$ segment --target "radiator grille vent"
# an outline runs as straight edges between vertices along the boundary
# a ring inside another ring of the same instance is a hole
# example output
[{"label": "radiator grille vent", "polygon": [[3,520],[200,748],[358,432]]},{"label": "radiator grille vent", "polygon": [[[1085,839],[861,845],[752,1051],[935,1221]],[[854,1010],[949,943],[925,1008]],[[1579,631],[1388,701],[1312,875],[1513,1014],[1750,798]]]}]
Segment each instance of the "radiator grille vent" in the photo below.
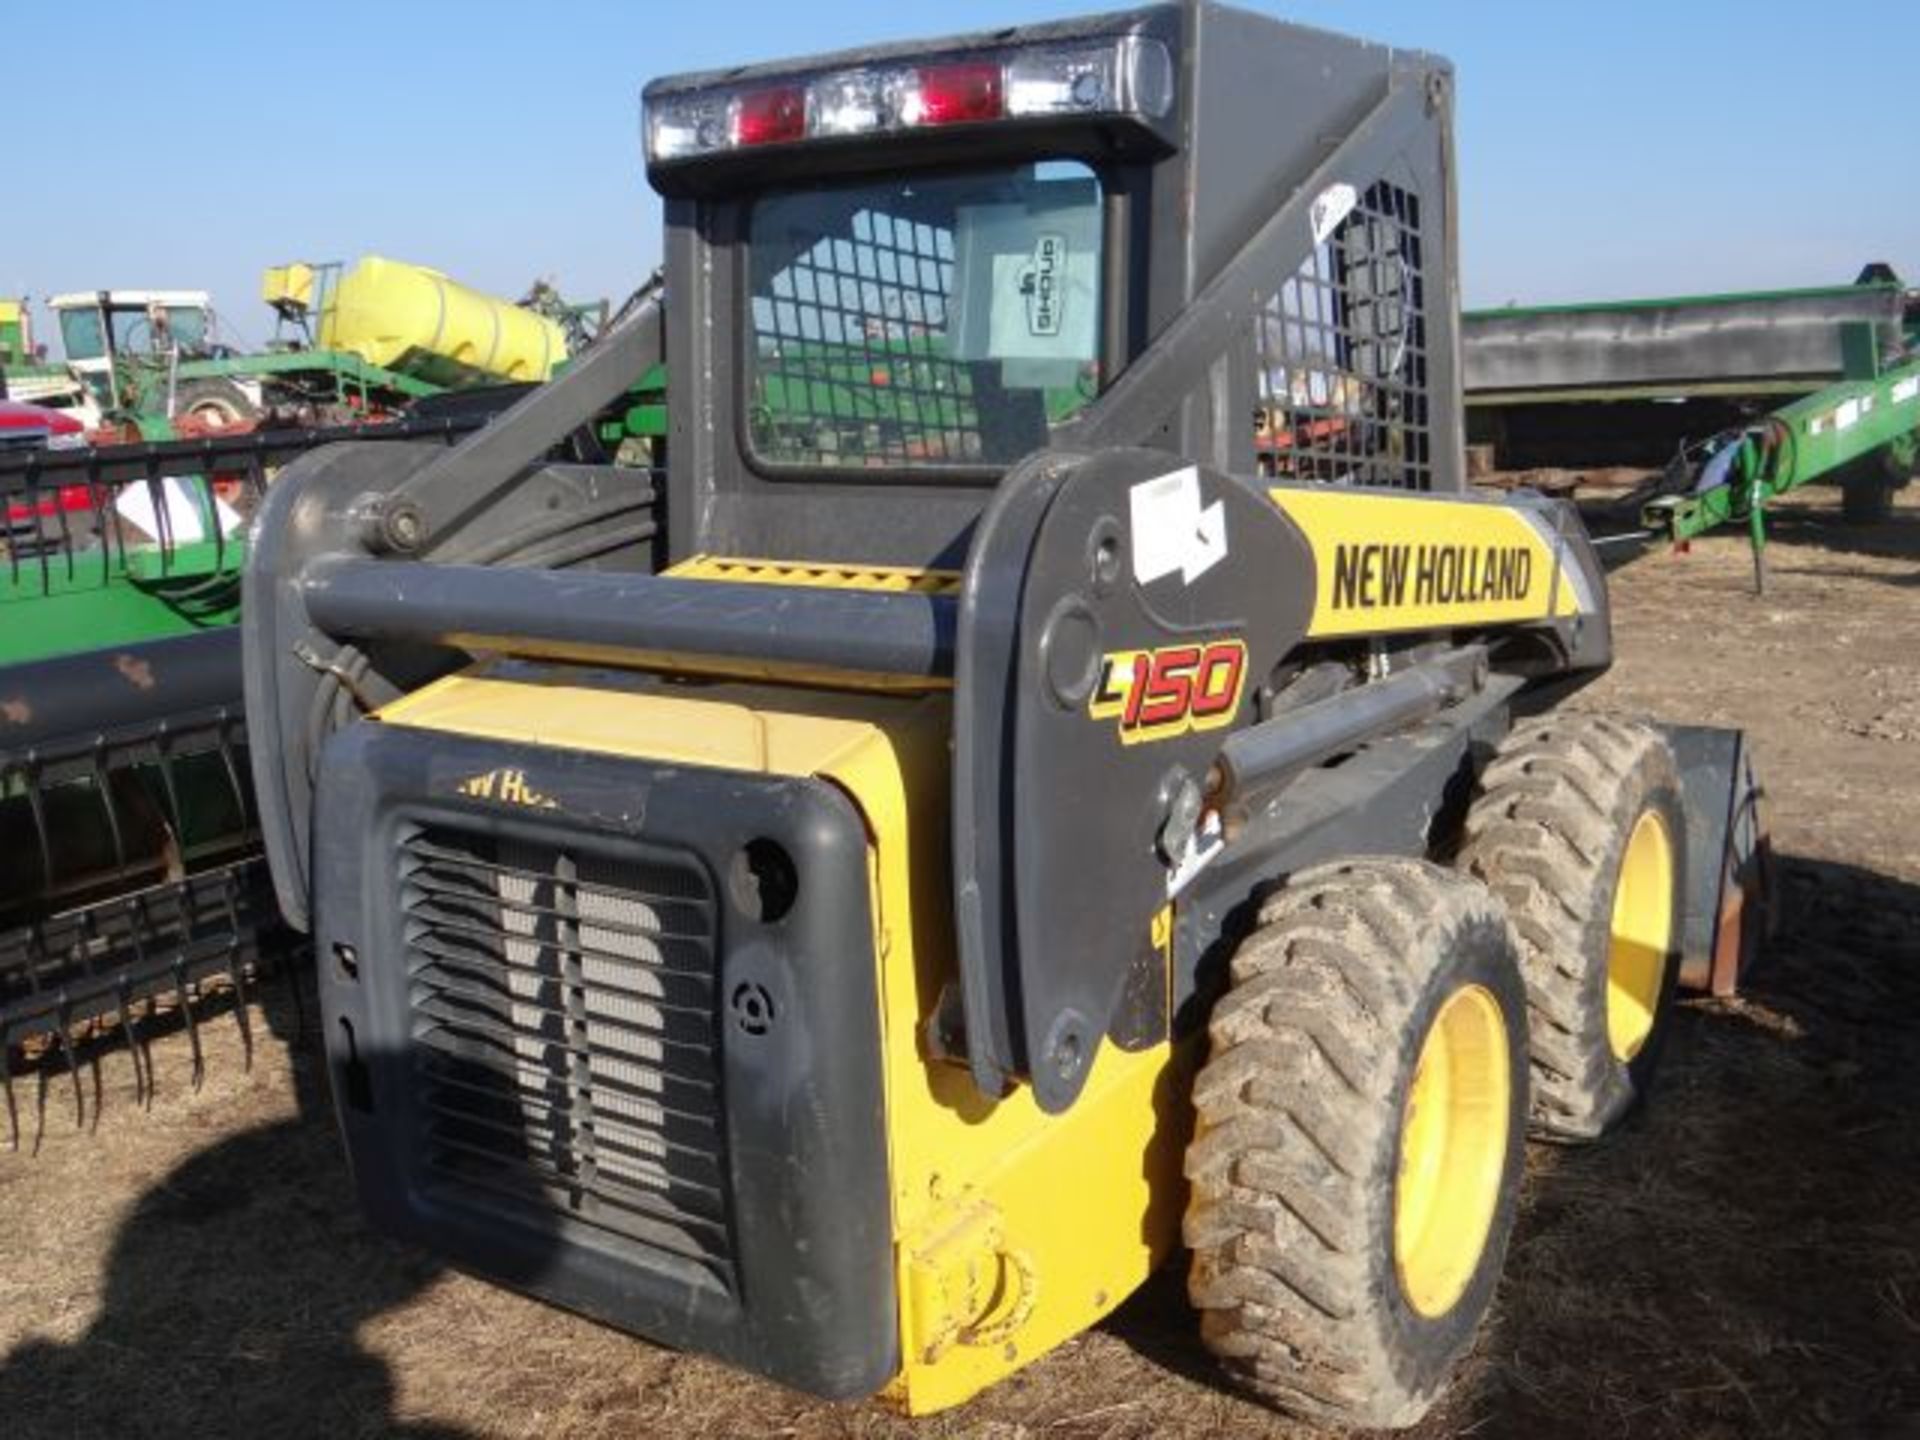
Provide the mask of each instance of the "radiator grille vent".
[{"label": "radiator grille vent", "polygon": [[418,1162],[428,1190],[530,1214],[536,1224],[565,1219],[671,1255],[731,1292],[734,1278],[715,1026],[715,909],[705,872],[689,857],[669,854],[627,859],[428,826],[403,840],[400,875],[406,918],[412,1028],[423,1128]]}]

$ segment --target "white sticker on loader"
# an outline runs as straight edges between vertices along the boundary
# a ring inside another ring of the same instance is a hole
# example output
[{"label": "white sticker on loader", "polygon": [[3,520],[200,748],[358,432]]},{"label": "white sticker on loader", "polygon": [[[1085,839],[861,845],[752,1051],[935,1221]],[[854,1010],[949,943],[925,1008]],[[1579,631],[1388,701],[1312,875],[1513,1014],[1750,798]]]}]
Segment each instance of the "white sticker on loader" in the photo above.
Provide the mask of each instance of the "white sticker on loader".
[{"label": "white sticker on loader", "polygon": [[1197,468],[1190,467],[1134,485],[1130,492],[1131,547],[1135,580],[1143,586],[1177,570],[1188,586],[1227,556],[1229,550],[1224,505],[1220,500],[1203,509]]},{"label": "white sticker on loader", "polygon": [[1313,201],[1310,210],[1310,221],[1315,247],[1325,243],[1357,206],[1359,198],[1355,186],[1344,182],[1338,182],[1324,189]]},{"label": "white sticker on loader", "polygon": [[1895,404],[1903,403],[1920,394],[1920,375],[1898,382],[1891,390],[1891,401]]},{"label": "white sticker on loader", "polygon": [[1863,412],[1863,407],[1859,398],[1844,401],[1834,412],[1834,425],[1836,430],[1845,431],[1858,422]]}]

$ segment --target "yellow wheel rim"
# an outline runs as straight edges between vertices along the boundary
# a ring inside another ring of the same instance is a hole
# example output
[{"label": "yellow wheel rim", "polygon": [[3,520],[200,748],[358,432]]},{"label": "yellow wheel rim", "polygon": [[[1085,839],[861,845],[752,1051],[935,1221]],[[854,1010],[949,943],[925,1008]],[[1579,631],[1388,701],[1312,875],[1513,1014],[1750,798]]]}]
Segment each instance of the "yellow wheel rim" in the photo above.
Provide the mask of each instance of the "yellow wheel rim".
[{"label": "yellow wheel rim", "polygon": [[1399,1169],[1394,1200],[1394,1249],[1396,1269],[1403,1295],[1415,1312],[1430,1318],[1446,1314],[1458,1301],[1478,1268],[1498,1201],[1508,1146],[1511,1074],[1507,1033],[1499,1003],[1487,988],[1473,984],[1454,991],[1441,1006],[1423,1043],[1402,1114]]},{"label": "yellow wheel rim", "polygon": [[1664,817],[1651,809],[1640,816],[1628,839],[1614,893],[1608,963],[1607,1012],[1609,1044],[1616,1059],[1629,1061],[1641,1050],[1653,1028],[1672,944],[1674,863],[1672,843]]}]

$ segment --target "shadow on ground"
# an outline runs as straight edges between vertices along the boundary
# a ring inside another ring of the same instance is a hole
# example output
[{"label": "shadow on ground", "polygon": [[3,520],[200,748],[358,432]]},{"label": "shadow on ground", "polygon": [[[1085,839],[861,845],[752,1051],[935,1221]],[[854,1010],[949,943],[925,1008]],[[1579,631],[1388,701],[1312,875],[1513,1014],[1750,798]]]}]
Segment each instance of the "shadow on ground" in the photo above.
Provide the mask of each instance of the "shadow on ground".
[{"label": "shadow on ground", "polygon": [[[1678,1019],[1656,1103],[1607,1144],[1585,1150],[1533,1148],[1527,1204],[1513,1245],[1498,1313],[1457,1390],[1417,1433],[1490,1437],[1759,1437],[1920,1435],[1920,888],[1865,869],[1794,857],[1782,861],[1783,923],[1767,962],[1739,1001],[1689,1003]],[[295,1054],[304,1089],[302,1117],[225,1137],[148,1186],[115,1239],[98,1320],[73,1344],[28,1343],[0,1361],[0,1430],[9,1435],[459,1434],[398,1417],[395,1376],[356,1338],[367,1321],[412,1299],[441,1272],[422,1254],[371,1237],[358,1214],[309,1045]],[[1261,1410],[1217,1400],[1217,1374],[1197,1343],[1176,1266],[1132,1299],[1103,1328],[1150,1366],[1118,1368],[1132,1434],[1283,1433]],[[813,1433],[842,1433],[863,1415],[882,1433],[878,1412],[824,1408],[770,1393],[769,1410]],[[533,1357],[469,1351],[473,1385],[496,1369],[543,1364]],[[633,1388],[631,1341],[602,1357],[614,1391]],[[1041,1364],[1013,1385],[1042,1390],[1065,1360]],[[974,1433],[964,1409],[934,1426],[941,1435]],[[1009,1405],[1006,1386],[984,1398],[975,1420]],[[1107,1382],[1075,1373],[1073,1383],[1112,1398]],[[451,1323],[423,1308],[422,1325]]]},{"label": "shadow on ground", "polygon": [[1791,857],[1782,863],[1782,929],[1740,1000],[1690,1004],[1680,1018],[1655,1103],[1607,1146],[1537,1152],[1529,1206],[1515,1240],[1499,1323],[1483,1356],[1476,1412],[1490,1417],[1478,1435],[1787,1436],[1920,1434],[1920,943],[1920,887],[1854,866]]},{"label": "shadow on ground", "polygon": [[1828,579],[1859,579],[1906,589],[1920,588],[1920,513],[1902,507],[1883,520],[1868,522],[1848,521],[1839,514],[1836,501],[1834,506],[1794,505],[1768,511],[1769,539],[1867,560],[1904,562],[1906,568],[1895,570],[1865,566],[1801,565],[1783,561],[1770,569],[1784,575],[1805,575]]},{"label": "shadow on ground", "polygon": [[[1769,574],[1809,576],[1828,581],[1855,579],[1901,588],[1920,588],[1920,513],[1910,505],[1898,506],[1885,518],[1869,521],[1850,520],[1841,513],[1839,491],[1831,486],[1816,486],[1765,512],[1768,541],[1838,557],[1855,557],[1863,561],[1899,561],[1904,568],[1890,569],[1869,564],[1849,566],[1826,563],[1800,563],[1779,551],[1769,550]],[[1719,533],[1741,536],[1746,532],[1744,522]]]},{"label": "shadow on ground", "polygon": [[[325,1096],[319,1048],[311,1039],[289,1055],[299,1097],[299,1117],[228,1134],[159,1178],[141,1195],[114,1238],[97,1319],[73,1344],[28,1341],[0,1359],[0,1432],[14,1440],[43,1436],[453,1435],[453,1430],[400,1424],[393,1412],[394,1383],[384,1362],[362,1349],[356,1327],[417,1294],[439,1271],[430,1260],[370,1236],[360,1218]],[[278,978],[259,995],[276,1033],[291,1028],[294,984],[311,986],[311,974]]]}]

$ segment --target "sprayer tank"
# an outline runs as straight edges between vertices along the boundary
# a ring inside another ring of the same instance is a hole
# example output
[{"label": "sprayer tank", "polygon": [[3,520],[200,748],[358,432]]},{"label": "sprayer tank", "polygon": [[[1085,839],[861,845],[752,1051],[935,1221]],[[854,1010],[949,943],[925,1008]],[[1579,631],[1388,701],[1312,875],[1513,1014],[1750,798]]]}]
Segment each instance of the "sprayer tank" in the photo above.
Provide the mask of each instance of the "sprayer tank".
[{"label": "sprayer tank", "polygon": [[322,347],[351,351],[370,363],[448,387],[488,380],[544,382],[568,355],[561,328],[543,316],[469,288],[430,268],[368,255],[340,280],[322,315],[318,340]]}]

